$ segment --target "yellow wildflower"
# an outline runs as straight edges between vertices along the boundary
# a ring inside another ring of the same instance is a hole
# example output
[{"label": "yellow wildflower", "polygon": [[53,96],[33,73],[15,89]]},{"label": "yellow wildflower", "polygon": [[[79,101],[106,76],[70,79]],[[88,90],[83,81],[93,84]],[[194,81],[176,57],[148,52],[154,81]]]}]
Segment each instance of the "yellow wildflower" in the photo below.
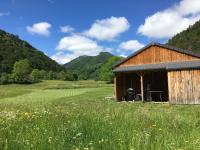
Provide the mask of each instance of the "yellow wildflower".
[{"label": "yellow wildflower", "polygon": [[27,116],[29,115],[28,112],[25,112],[24,115]]},{"label": "yellow wildflower", "polygon": [[24,116],[28,118],[32,117],[32,114],[27,112],[26,113],[25,111]]}]

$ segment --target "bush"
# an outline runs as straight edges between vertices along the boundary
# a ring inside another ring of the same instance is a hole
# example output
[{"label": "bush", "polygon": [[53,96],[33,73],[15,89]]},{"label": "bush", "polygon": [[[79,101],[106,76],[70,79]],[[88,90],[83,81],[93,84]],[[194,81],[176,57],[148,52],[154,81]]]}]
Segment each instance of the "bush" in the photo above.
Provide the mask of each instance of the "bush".
[{"label": "bush", "polygon": [[0,77],[0,84],[9,84],[13,82],[12,75],[11,74],[3,73],[2,73]]}]

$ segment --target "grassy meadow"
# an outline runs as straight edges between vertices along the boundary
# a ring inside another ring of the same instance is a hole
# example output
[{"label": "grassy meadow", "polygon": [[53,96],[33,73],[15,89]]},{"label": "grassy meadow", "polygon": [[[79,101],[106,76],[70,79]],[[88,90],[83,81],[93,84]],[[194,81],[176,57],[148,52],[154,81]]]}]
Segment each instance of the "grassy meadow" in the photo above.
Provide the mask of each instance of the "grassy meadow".
[{"label": "grassy meadow", "polygon": [[6,85],[0,86],[0,149],[7,150],[17,149],[21,150],[38,149],[75,150],[200,150],[200,106],[196,105],[180,105],[140,103],[117,102],[113,99],[104,99],[106,97],[115,95],[113,85],[108,85],[103,82],[87,81],[68,82],[60,81],[42,81],[44,82],[30,85]]}]

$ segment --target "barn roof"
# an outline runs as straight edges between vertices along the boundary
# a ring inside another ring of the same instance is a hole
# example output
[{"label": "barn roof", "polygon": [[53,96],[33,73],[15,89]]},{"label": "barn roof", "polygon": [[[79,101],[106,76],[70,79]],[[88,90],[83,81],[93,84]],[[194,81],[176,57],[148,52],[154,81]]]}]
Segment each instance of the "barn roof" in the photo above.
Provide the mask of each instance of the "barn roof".
[{"label": "barn roof", "polygon": [[182,49],[173,47],[165,44],[155,43],[157,42],[153,42],[151,43],[139,50],[134,53],[126,58],[118,62],[114,65],[113,64],[113,68],[117,67],[118,66],[126,61],[131,58],[135,56],[148,48],[152,46],[156,46],[168,49],[174,51],[188,55],[195,57],[200,58],[200,54],[194,53],[193,51],[187,50]]},{"label": "barn roof", "polygon": [[194,60],[192,61],[176,62],[172,62],[156,64],[151,64],[139,65],[123,67],[119,67],[113,70],[113,72],[117,73],[118,72],[129,72],[140,71],[157,70],[175,70],[192,69],[200,69],[200,60]]}]

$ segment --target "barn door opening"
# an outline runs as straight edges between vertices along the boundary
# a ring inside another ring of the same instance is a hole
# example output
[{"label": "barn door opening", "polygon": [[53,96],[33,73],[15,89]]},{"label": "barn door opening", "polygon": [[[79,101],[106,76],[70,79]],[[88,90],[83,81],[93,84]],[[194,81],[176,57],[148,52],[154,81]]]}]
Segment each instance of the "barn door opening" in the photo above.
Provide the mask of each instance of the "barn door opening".
[{"label": "barn door opening", "polygon": [[118,101],[124,100],[125,95],[126,97],[127,91],[130,88],[134,89],[135,93],[137,94],[141,93],[140,81],[140,77],[135,73],[124,73],[116,75],[115,84],[115,89],[116,97]]},{"label": "barn door opening", "polygon": [[167,72],[165,71],[159,71],[157,72],[150,72],[145,74],[144,77],[144,92],[145,100],[148,101],[163,102],[167,102],[168,100],[168,83]]}]

